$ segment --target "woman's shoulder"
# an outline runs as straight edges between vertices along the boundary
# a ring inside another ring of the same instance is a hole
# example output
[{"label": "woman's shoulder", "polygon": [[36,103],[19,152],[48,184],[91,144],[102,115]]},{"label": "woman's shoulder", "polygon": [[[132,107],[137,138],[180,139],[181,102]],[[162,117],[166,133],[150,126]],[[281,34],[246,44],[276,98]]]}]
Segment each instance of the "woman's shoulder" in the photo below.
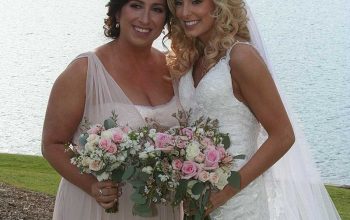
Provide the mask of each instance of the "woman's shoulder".
[{"label": "woman's shoulder", "polygon": [[231,72],[233,71],[236,75],[241,76],[239,75],[248,76],[252,74],[258,74],[260,69],[266,67],[265,63],[261,56],[260,56],[258,52],[250,43],[246,42],[240,42],[235,44],[232,48],[230,52],[230,62]]}]

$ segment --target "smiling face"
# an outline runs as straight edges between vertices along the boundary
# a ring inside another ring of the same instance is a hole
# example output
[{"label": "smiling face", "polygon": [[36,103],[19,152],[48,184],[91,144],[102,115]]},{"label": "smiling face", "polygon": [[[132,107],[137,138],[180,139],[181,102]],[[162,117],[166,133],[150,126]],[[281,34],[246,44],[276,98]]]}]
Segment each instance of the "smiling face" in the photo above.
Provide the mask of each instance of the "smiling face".
[{"label": "smiling face", "polygon": [[212,15],[215,9],[215,5],[213,0],[175,0],[175,4],[176,16],[179,20],[187,36],[192,37],[198,37],[201,41],[205,43],[209,40],[211,32],[213,29],[215,22],[215,20]]},{"label": "smiling face", "polygon": [[123,6],[121,10],[116,16],[117,21],[119,21],[120,25],[120,34],[119,38],[128,42],[134,45],[143,46],[147,46],[152,45],[153,41],[159,36],[164,26],[166,18],[167,9],[165,0],[130,0]]}]

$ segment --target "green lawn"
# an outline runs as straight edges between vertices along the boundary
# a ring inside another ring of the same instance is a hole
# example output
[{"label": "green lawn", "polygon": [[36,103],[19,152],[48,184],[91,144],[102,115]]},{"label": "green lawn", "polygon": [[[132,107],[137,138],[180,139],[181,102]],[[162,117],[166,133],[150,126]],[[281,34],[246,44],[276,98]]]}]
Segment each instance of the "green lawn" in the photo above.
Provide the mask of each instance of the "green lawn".
[{"label": "green lawn", "polygon": [[[51,167],[46,161],[43,157],[37,156],[18,155],[6,154],[0,154],[0,182],[7,183],[21,188],[25,188],[31,190],[39,192],[43,192],[51,195],[55,195],[56,193],[60,177]],[[343,220],[350,220],[350,189],[344,189],[332,186],[326,186],[326,187],[336,206]]]}]

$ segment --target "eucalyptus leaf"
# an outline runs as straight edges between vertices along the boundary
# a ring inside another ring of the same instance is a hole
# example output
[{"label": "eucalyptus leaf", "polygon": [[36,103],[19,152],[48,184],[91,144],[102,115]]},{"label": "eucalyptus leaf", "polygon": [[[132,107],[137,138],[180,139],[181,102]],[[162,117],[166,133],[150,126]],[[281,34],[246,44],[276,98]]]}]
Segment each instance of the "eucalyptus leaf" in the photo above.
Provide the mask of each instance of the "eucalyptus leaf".
[{"label": "eucalyptus leaf", "polygon": [[107,130],[113,128],[115,128],[117,125],[113,119],[109,118],[110,119],[106,119],[104,122],[104,128]]},{"label": "eucalyptus leaf", "polygon": [[128,166],[125,171],[122,177],[122,180],[127,180],[131,178],[135,171],[135,167],[133,166]]},{"label": "eucalyptus leaf", "polygon": [[232,158],[234,159],[244,159],[247,157],[245,155],[241,154],[239,155],[237,155]]},{"label": "eucalyptus leaf", "polygon": [[232,171],[230,177],[228,179],[228,183],[233,187],[239,189],[240,187],[240,178],[241,178],[239,173],[235,171]]},{"label": "eucalyptus leaf", "polygon": [[146,182],[139,180],[135,179],[137,180],[130,180],[129,182],[134,188],[138,188],[142,187],[146,185]]},{"label": "eucalyptus leaf", "polygon": [[231,143],[230,139],[228,134],[224,134],[223,136],[222,134],[222,144],[223,144],[225,149],[228,149],[230,147]]},{"label": "eucalyptus leaf", "polygon": [[85,146],[86,142],[87,144],[87,139],[89,136],[89,134],[88,133],[85,133],[81,134],[79,138],[79,142],[80,146]]},{"label": "eucalyptus leaf", "polygon": [[134,192],[130,197],[131,200],[136,204],[146,204],[147,201],[145,197],[144,197],[140,194],[138,192]]},{"label": "eucalyptus leaf", "polygon": [[143,172],[140,172],[138,176],[139,179],[143,181],[147,181],[149,178],[150,176],[151,175]]},{"label": "eucalyptus leaf", "polygon": [[194,185],[192,188],[192,193],[195,195],[200,195],[203,191],[205,187],[205,184],[202,182],[200,181],[195,184]]},{"label": "eucalyptus leaf", "polygon": [[112,180],[117,182],[121,182],[122,181],[122,177],[124,173],[124,169],[121,167],[119,167],[119,168],[113,171],[112,174]]}]

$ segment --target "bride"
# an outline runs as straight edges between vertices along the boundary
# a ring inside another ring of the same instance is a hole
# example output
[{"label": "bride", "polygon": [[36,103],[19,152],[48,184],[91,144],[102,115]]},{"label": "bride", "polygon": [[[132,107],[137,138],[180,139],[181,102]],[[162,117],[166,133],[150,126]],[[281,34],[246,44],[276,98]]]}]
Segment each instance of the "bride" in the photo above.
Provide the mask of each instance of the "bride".
[{"label": "bride", "polygon": [[173,52],[167,57],[172,74],[179,79],[178,92],[181,103],[185,109],[193,109],[193,120],[202,115],[217,118],[220,122],[222,132],[229,133],[232,144],[229,149],[232,154],[246,154],[246,159],[236,164],[234,169],[239,171],[241,178],[241,185],[239,190],[228,186],[221,191],[212,194],[206,211],[212,219],[315,219],[340,219],[338,214],[326,190],[314,168],[307,150],[299,132],[288,114],[270,70],[268,61],[255,24],[247,6],[242,0],[168,0],[169,7],[173,15],[169,35]]}]

